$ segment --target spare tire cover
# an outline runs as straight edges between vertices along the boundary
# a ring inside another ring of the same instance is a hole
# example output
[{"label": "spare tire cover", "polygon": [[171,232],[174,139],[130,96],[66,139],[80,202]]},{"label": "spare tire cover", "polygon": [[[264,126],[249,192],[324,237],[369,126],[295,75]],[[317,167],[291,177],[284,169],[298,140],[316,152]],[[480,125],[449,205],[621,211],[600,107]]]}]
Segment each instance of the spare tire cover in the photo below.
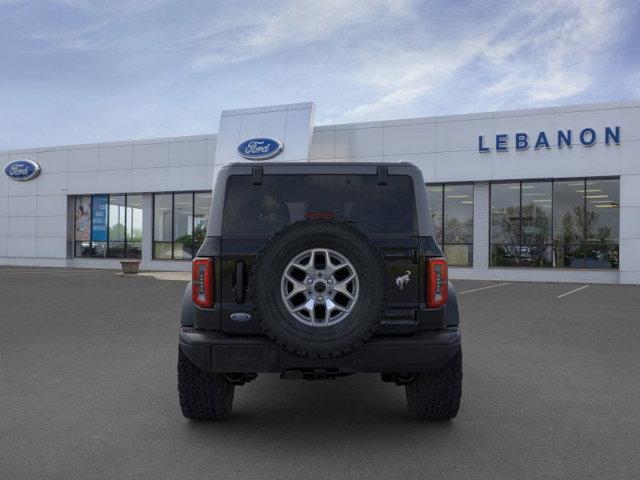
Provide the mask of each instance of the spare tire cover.
[{"label": "spare tire cover", "polygon": [[288,352],[307,357],[324,358],[341,356],[359,347],[371,336],[375,327],[383,319],[387,278],[384,257],[367,236],[349,224],[333,220],[319,219],[299,222],[289,226],[273,236],[256,258],[251,275],[250,292],[256,316],[265,332],[275,342]]}]

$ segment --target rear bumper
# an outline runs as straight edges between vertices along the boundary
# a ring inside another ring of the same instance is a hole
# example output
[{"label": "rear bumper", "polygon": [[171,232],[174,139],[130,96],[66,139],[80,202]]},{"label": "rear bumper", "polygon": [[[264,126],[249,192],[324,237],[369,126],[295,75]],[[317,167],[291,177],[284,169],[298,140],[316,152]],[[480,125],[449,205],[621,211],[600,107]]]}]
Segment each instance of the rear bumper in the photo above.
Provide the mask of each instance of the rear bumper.
[{"label": "rear bumper", "polygon": [[338,358],[326,359],[315,359],[299,357],[285,351],[265,337],[231,336],[219,332],[200,330],[190,327],[180,327],[179,344],[183,353],[202,370],[218,372],[257,373],[278,373],[290,370],[313,370],[320,369],[338,372],[364,372],[397,373],[429,371],[444,366],[458,351],[461,344],[461,335],[458,328],[450,328],[443,332],[427,332],[406,336],[374,337],[354,352]]}]

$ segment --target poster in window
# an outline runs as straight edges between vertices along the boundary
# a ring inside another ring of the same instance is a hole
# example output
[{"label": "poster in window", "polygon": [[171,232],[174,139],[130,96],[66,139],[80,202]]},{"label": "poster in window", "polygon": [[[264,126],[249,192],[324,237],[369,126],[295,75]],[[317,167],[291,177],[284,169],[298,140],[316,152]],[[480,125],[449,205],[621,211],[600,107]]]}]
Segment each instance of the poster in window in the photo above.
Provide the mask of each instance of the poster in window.
[{"label": "poster in window", "polygon": [[90,216],[91,208],[91,196],[82,196],[80,197],[76,197],[75,220],[75,232],[74,237],[76,241],[90,241],[91,220]]},{"label": "poster in window", "polygon": [[92,240],[95,242],[100,242],[107,241],[107,219],[108,197],[107,195],[93,195],[92,210]]}]

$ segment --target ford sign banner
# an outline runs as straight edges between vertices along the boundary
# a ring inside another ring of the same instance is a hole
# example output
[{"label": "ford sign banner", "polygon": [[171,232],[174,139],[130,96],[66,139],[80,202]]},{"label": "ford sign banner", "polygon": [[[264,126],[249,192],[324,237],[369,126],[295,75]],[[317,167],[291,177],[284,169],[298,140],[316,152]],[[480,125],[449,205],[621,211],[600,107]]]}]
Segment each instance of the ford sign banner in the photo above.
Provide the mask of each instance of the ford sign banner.
[{"label": "ford sign banner", "polygon": [[40,172],[40,168],[39,164],[31,160],[25,159],[13,161],[6,165],[4,171],[7,176],[13,180],[20,181],[27,181],[37,177]]},{"label": "ford sign banner", "polygon": [[254,138],[246,140],[237,147],[238,153],[243,157],[250,160],[265,160],[277,156],[283,149],[283,145],[280,141],[270,138]]}]

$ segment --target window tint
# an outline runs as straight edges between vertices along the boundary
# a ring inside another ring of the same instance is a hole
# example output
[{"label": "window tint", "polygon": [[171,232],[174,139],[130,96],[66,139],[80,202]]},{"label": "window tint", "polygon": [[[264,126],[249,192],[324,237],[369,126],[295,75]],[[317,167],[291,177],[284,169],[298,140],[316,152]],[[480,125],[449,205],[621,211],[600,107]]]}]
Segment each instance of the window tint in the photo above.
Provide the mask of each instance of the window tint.
[{"label": "window tint", "polygon": [[462,266],[471,266],[473,262],[473,235],[474,189],[473,184],[433,184],[427,186],[428,197],[435,238],[442,248],[449,265]]},{"label": "window tint", "polygon": [[172,193],[154,194],[154,214],[153,259],[189,259],[195,256],[203,241],[206,234],[206,229],[211,201],[211,192],[180,192]]},{"label": "window tint", "polygon": [[137,258],[141,257],[142,243],[142,233],[143,225],[142,221],[143,213],[143,202],[142,195],[127,195],[126,202],[127,209],[126,213],[127,225],[126,231],[127,239],[127,243],[126,256],[129,257]]},{"label": "window tint", "polygon": [[429,185],[427,187],[429,206],[431,214],[435,240],[441,245],[443,241],[443,185]]},{"label": "window tint", "polygon": [[491,185],[491,242],[516,246],[519,242],[519,230],[520,190],[519,183],[497,183]]},{"label": "window tint", "polygon": [[544,182],[523,182],[521,186],[521,233],[520,266],[549,266],[551,262],[552,207],[552,184],[549,180]]},{"label": "window tint", "polygon": [[100,195],[78,196],[75,200],[74,253],[76,257],[102,257],[119,258],[123,257],[140,258],[142,245],[143,202],[140,194]]},{"label": "window tint", "polygon": [[174,199],[174,230],[173,234],[174,246],[173,254],[175,259],[187,259],[192,257],[192,236],[193,200],[193,193],[186,193],[184,194],[175,194]]},{"label": "window tint", "polygon": [[411,177],[390,175],[386,185],[378,185],[376,175],[265,175],[261,185],[253,185],[250,175],[233,175],[228,179],[223,224],[224,235],[270,235],[290,224],[310,217],[329,216],[352,224],[369,234],[417,234],[414,197]]},{"label": "window tint", "polygon": [[529,181],[509,183],[495,183],[491,185],[491,266],[507,266],[511,265],[545,267],[549,266],[563,268],[618,268],[619,236],[619,179],[592,179],[582,179],[551,181]]}]

